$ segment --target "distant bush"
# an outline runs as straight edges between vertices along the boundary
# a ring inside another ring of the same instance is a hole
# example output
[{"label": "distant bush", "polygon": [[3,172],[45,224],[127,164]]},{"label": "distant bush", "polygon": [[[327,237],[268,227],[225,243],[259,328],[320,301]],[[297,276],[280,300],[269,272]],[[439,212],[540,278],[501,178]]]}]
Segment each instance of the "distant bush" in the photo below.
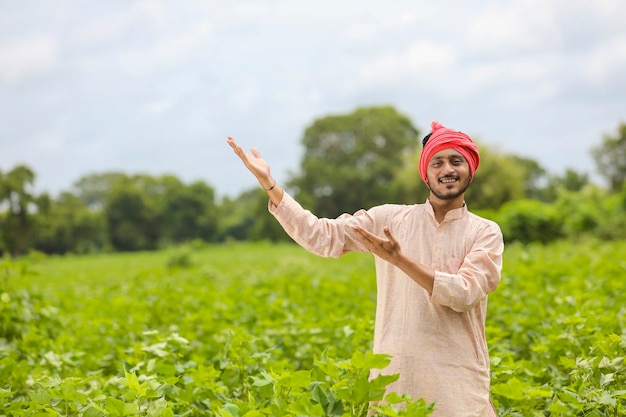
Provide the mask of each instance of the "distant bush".
[{"label": "distant bush", "polygon": [[576,192],[560,190],[557,200],[553,204],[563,223],[563,231],[567,237],[576,238],[583,236],[593,236],[608,240],[617,240],[626,238],[626,191],[619,194],[612,194],[606,190],[590,184]]},{"label": "distant bush", "polygon": [[167,267],[171,269],[176,268],[189,268],[192,264],[191,257],[188,252],[178,252],[171,255],[170,256],[167,261]]},{"label": "distant bush", "polygon": [[524,243],[535,242],[547,243],[555,240],[564,237],[563,224],[563,219],[553,205],[545,204],[535,200],[522,199],[524,200],[516,200],[505,203],[500,209],[496,221],[500,224],[505,242],[519,241]]}]

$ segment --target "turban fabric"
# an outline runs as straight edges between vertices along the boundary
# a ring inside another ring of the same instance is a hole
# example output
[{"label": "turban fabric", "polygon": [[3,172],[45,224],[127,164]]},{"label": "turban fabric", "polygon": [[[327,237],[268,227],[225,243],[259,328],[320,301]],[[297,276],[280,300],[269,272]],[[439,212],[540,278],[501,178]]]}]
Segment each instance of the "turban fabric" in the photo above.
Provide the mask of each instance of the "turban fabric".
[{"label": "turban fabric", "polygon": [[470,171],[470,180],[472,180],[475,172],[478,168],[480,159],[478,147],[467,134],[450,129],[442,125],[434,120],[431,125],[431,134],[422,151],[419,163],[419,172],[423,181],[428,185],[426,173],[428,164],[431,158],[437,153],[445,149],[452,148],[459,152],[468,162]]}]

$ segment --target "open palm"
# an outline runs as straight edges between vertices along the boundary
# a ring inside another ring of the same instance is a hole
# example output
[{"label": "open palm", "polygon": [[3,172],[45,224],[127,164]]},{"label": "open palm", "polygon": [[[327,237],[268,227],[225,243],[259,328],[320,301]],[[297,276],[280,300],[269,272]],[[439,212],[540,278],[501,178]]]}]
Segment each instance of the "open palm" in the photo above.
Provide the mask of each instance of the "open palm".
[{"label": "open palm", "polygon": [[228,137],[227,142],[234,151],[237,156],[242,160],[244,164],[260,182],[261,182],[270,178],[270,169],[269,165],[261,156],[257,148],[251,148],[251,153],[246,152],[236,142],[233,137]]}]

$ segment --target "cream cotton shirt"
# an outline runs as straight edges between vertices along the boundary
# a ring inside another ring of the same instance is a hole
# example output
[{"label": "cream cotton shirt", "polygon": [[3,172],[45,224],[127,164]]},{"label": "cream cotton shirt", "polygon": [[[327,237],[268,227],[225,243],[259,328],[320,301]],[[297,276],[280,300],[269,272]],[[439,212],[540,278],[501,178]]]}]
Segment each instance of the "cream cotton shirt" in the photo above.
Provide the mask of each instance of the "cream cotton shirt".
[{"label": "cream cotton shirt", "polygon": [[406,256],[435,269],[434,287],[431,295],[395,266],[375,256],[377,283],[377,301],[373,348],[374,352],[393,355],[392,363],[383,370],[373,370],[371,377],[375,377],[379,372],[386,374],[400,373],[399,379],[387,387],[389,392],[405,393],[416,399],[423,397],[428,403],[435,401],[436,411],[431,415],[448,417],[496,415],[489,399],[490,382],[489,359],[485,336],[485,321],[488,293],[495,290],[499,283],[502,265],[503,243],[501,231],[497,224],[470,213],[465,206],[449,211],[442,223],[437,223],[431,203],[412,205],[381,205],[368,210],[361,210],[352,215],[344,214],[335,219],[318,218],[285,192],[279,206],[269,203],[269,209],[292,239],[308,251],[324,257],[338,257],[350,251],[368,251],[357,238],[350,226],[358,225],[378,236],[383,236],[383,228],[387,225]]}]

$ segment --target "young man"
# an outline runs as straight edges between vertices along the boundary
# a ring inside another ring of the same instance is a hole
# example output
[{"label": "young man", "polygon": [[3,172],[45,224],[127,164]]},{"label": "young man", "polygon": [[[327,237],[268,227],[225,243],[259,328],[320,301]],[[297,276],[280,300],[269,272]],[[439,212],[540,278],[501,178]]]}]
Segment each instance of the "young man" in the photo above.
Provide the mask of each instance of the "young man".
[{"label": "young man", "polygon": [[463,416],[496,416],[489,398],[490,381],[489,360],[485,336],[485,321],[488,293],[494,291],[499,284],[502,265],[503,241],[498,224],[470,213],[465,205],[464,194],[471,182],[479,164],[478,148],[468,135],[433,122],[431,132],[425,139],[419,163],[419,174],[431,192],[425,204],[409,205],[384,205],[331,219],[319,218],[303,208],[277,184],[270,174],[270,168],[257,149],[248,154],[229,136],[228,143],[270,196],[269,209],[285,230],[299,245],[320,256],[337,257],[352,250],[374,253],[377,278],[377,302],[373,352],[389,354],[393,357],[391,364],[381,372],[388,374],[399,373],[401,377],[387,390],[437,403],[434,416],[456,417]]}]

